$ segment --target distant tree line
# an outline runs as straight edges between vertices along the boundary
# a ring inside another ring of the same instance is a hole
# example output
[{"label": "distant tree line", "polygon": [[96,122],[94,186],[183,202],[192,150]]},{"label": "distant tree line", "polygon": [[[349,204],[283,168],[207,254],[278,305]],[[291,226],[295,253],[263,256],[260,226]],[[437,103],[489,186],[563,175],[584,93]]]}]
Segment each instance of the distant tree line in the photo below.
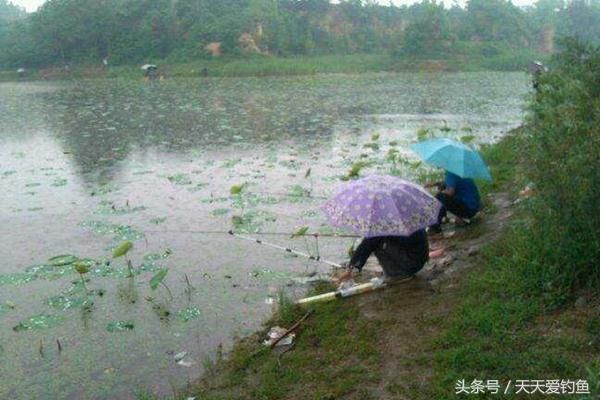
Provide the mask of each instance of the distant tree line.
[{"label": "distant tree line", "polygon": [[48,0],[37,12],[29,14],[5,0],[0,0],[0,67],[26,67],[82,63],[99,63],[106,58],[113,65],[135,63],[158,59],[181,61],[210,57],[217,53],[236,55],[255,53],[279,55],[300,55],[378,53],[388,52],[401,56],[424,57],[441,57],[461,43],[491,44],[480,49],[493,55],[498,45],[552,52],[553,37],[558,36],[577,36],[585,41],[600,42],[600,0],[538,0],[533,7],[519,8],[507,0],[469,0],[465,8],[454,6],[447,8],[443,3],[429,0],[409,6],[382,6],[371,0],[347,0],[334,4],[325,0]]}]

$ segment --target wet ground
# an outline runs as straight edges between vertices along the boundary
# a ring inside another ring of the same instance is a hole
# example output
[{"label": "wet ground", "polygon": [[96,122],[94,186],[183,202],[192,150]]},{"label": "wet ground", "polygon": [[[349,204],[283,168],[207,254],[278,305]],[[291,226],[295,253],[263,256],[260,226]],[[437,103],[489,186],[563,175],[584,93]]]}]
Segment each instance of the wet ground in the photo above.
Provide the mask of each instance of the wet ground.
[{"label": "wet ground", "polygon": [[[529,89],[526,75],[515,73],[467,74],[377,74],[255,79],[175,80],[154,84],[118,80],[57,83],[0,83],[0,254],[3,262],[0,269],[0,398],[22,399],[31,398],[134,398],[136,390],[146,389],[162,395],[198,376],[221,342],[227,347],[233,337],[254,331],[271,311],[281,288],[297,298],[307,289],[293,279],[314,271],[326,272],[328,267],[228,236],[228,229],[255,235],[273,232],[290,233],[305,225],[313,232],[331,233],[318,207],[359,160],[365,164],[360,173],[395,173],[411,179],[429,173],[407,149],[418,133],[460,137],[475,144],[493,141],[522,120],[524,97]],[[288,234],[261,237],[341,262],[353,239],[327,238],[290,238]],[[88,297],[68,258],[52,258],[61,254],[94,260],[87,276]],[[125,239],[135,243],[128,256],[134,266],[134,277],[130,279],[124,259],[112,259],[111,250]],[[152,290],[149,280],[163,268],[169,269],[164,284]],[[174,355],[186,351],[183,362],[177,363]]]}]

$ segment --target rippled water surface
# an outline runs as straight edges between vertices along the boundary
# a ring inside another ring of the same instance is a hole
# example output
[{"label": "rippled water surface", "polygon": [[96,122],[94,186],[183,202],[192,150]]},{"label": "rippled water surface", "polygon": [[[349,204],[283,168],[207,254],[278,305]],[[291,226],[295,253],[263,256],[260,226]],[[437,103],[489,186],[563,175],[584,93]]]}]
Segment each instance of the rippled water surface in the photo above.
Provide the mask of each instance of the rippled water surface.
[{"label": "rippled water surface", "polygon": [[[327,267],[229,236],[225,232],[231,228],[250,234],[292,231],[306,225],[314,232],[331,232],[318,207],[359,159],[368,165],[360,173],[393,172],[411,178],[426,172],[407,148],[421,130],[453,137],[473,136],[476,144],[493,141],[521,122],[528,89],[527,76],[519,73],[471,73],[467,74],[376,74],[254,79],[198,80],[173,80],[152,84],[126,80],[103,80],[57,83],[0,83],[0,399],[84,399],[133,398],[139,389],[164,394],[198,376],[221,342],[226,348],[234,337],[255,330],[271,311],[280,288],[298,298],[307,289],[293,279],[315,271],[327,272]],[[352,239],[302,238],[275,235],[262,237],[337,261],[342,260]],[[87,277],[88,298],[68,258],[48,260],[61,254],[94,260]],[[135,275],[129,279],[125,259],[112,259],[112,249],[124,240],[134,241],[129,255]],[[152,290],[148,282],[161,268],[169,268],[164,285]],[[405,161],[393,163],[388,156],[391,148]],[[174,355],[186,351],[184,366],[175,362]],[[230,194],[233,185],[243,187],[239,195]]]}]

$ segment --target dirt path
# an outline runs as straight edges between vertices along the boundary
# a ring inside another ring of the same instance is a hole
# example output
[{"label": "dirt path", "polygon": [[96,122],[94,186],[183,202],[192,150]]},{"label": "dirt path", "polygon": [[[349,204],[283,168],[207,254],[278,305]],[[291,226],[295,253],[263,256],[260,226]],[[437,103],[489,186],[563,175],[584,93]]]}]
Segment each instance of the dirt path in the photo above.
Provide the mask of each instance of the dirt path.
[{"label": "dirt path", "polygon": [[[459,292],[460,278],[465,270],[476,265],[481,246],[496,240],[512,216],[510,197],[503,193],[493,195],[491,201],[496,211],[492,214],[483,215],[479,221],[468,227],[454,229],[453,224],[445,225],[445,231],[455,231],[454,235],[432,245],[444,245],[447,249],[444,257],[430,261],[422,271],[412,281],[369,295],[361,296],[358,300],[363,316],[382,328],[377,341],[380,349],[379,376],[367,389],[375,399],[405,399],[415,400],[417,394],[422,392],[424,398],[428,398],[428,386],[433,376],[432,339],[436,336],[437,328],[443,320],[450,316],[456,306],[460,304]],[[354,399],[356,395],[348,395],[346,399]]]}]

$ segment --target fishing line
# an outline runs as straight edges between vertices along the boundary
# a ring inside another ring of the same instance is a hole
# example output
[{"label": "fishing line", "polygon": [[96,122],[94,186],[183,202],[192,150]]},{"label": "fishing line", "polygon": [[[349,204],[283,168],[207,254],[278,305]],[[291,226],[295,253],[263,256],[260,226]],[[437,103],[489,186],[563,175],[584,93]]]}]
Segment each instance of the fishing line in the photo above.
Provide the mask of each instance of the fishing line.
[{"label": "fishing line", "polygon": [[330,261],[323,259],[319,256],[313,256],[297,250],[290,248],[267,242],[263,241],[263,240],[235,233],[232,231],[227,232],[233,236],[244,240],[256,243],[277,249],[300,256],[310,259],[314,261],[321,262],[337,268],[342,268],[341,264]]},{"label": "fishing line", "polygon": [[[201,234],[230,234],[234,231],[202,230],[145,230],[144,233],[178,233]],[[314,233],[306,233],[301,236],[320,237],[345,238],[358,238],[362,236],[348,234],[336,234]],[[294,233],[280,232],[253,232],[252,234],[256,235],[273,236],[286,236],[290,237],[294,235]]]}]

